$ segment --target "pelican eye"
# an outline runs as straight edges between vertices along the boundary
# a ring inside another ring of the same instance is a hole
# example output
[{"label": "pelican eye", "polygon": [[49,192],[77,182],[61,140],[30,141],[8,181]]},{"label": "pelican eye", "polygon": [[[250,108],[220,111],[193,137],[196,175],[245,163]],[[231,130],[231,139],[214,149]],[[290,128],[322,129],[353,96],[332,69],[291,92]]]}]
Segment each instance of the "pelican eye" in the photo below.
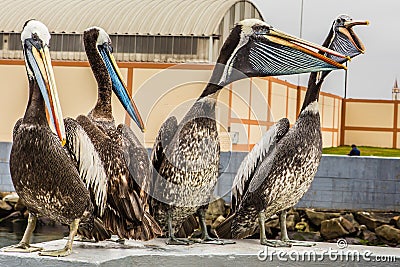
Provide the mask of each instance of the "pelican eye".
[{"label": "pelican eye", "polygon": [[40,48],[43,47],[43,42],[39,37],[37,34],[38,33],[32,33],[31,36],[31,40],[34,42],[30,42],[38,49],[42,49]]},{"label": "pelican eye", "polygon": [[36,41],[39,41],[39,37],[38,37],[37,33],[32,33],[32,39]]},{"label": "pelican eye", "polygon": [[268,34],[270,32],[270,28],[266,26],[262,25],[256,25],[252,27],[255,34],[257,35],[261,35]]}]

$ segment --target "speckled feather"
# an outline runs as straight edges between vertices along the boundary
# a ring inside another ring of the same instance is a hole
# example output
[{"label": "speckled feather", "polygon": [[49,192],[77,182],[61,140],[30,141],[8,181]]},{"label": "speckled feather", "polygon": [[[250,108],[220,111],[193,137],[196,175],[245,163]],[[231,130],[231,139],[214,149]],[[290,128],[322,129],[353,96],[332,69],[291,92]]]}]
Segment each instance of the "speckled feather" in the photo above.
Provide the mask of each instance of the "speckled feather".
[{"label": "speckled feather", "polygon": [[231,229],[233,238],[245,238],[242,234],[251,235],[248,229],[255,229],[258,224],[257,217],[259,212],[264,210],[267,218],[278,212],[288,208],[296,204],[309,188],[317,170],[322,153],[322,139],[320,129],[320,118],[319,114],[308,111],[304,111],[299,117],[295,124],[279,142],[274,150],[270,155],[270,160],[264,160],[255,171],[254,176],[248,190],[239,206],[232,224]]},{"label": "speckled feather", "polygon": [[[161,195],[168,203],[152,198],[152,207],[155,218],[161,225],[166,226],[167,210],[171,211],[173,218],[173,226],[177,231],[186,219],[195,213],[202,205],[207,204],[216,183],[218,177],[219,155],[220,150],[218,135],[216,128],[215,115],[215,107],[216,101],[215,97],[206,97],[196,102],[178,126],[169,144],[164,148],[161,162],[153,160],[153,164],[160,166],[158,170],[154,169],[155,181],[154,190],[156,195]],[[168,127],[163,127],[159,134],[161,137],[165,129],[171,129]],[[161,176],[157,177],[157,171]]]}]

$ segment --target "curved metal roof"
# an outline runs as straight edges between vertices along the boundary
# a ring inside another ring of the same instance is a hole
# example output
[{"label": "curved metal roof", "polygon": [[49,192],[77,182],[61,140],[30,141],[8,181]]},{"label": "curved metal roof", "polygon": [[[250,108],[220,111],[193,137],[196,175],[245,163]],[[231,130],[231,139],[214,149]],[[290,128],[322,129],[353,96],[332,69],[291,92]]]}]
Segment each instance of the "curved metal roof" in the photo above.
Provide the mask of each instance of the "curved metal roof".
[{"label": "curved metal roof", "polygon": [[110,34],[123,34],[198,35],[209,35],[218,34],[218,25],[230,7],[239,2],[246,2],[253,4],[248,0],[98,0],[94,1],[74,0],[4,0],[1,6],[3,11],[0,20],[0,31],[7,32],[20,32],[25,21],[32,18],[39,20],[46,24],[51,32],[60,33],[81,33],[87,28],[94,25],[102,27]]}]

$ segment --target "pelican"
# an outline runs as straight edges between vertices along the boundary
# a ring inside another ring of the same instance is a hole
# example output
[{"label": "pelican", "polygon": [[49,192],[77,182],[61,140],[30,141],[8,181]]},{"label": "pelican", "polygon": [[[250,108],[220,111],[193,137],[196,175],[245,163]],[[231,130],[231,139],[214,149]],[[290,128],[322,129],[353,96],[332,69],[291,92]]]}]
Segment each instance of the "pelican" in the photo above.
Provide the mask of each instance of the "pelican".
[{"label": "pelican", "polygon": [[112,115],[111,96],[113,90],[130,116],[143,131],[144,124],[134,103],[127,92],[126,86],[123,81],[122,76],[112,54],[111,39],[104,29],[97,27],[91,27],[84,31],[84,46],[93,73],[98,85],[98,97],[96,105],[87,116],[81,115],[74,120],[69,118],[65,120],[67,135],[67,147],[78,163],[80,172],[85,183],[88,187],[98,215],[104,222],[106,228],[121,239],[149,240],[161,234],[161,230],[156,222],[145,209],[146,201],[145,195],[140,193],[141,189],[141,181],[149,180],[150,164],[147,152],[129,127],[123,124],[116,126]]},{"label": "pelican", "polygon": [[[41,248],[30,246],[30,239],[35,227],[38,216],[44,216],[61,223],[70,225],[70,231],[67,243],[63,249],[52,251],[42,251],[39,255],[54,256],[68,256],[72,251],[72,245],[74,237],[78,232],[88,238],[99,240],[110,238],[109,234],[100,221],[94,214],[94,208],[89,193],[81,179],[75,163],[71,159],[63,146],[66,140],[66,135],[51,62],[49,50],[50,33],[44,24],[35,20],[30,20],[25,23],[21,36],[27,75],[29,82],[29,99],[24,117],[17,122],[13,131],[13,143],[10,158],[10,170],[14,186],[19,196],[24,202],[29,211],[28,224],[20,244],[3,249],[4,251],[21,252],[30,252],[42,250]],[[53,134],[46,117],[46,109],[50,117],[57,134]]]},{"label": "pelican", "polygon": [[[257,216],[260,229],[260,241],[261,245],[278,246],[291,246],[292,244],[308,246],[313,244],[292,241],[288,238],[286,226],[286,217],[287,209],[295,205],[308,189],[316,173],[322,153],[322,142],[318,104],[319,93],[323,82],[330,71],[311,72],[309,79],[306,95],[298,118],[292,128],[286,118],[279,120],[269,131],[265,133],[261,140],[244,159],[233,182],[232,195],[232,215],[225,220],[216,230],[219,237],[232,238],[244,238],[253,234],[257,228]],[[325,55],[341,63],[364,52],[364,45],[351,28],[356,25],[367,25],[367,21],[354,21],[346,15],[340,15],[333,23],[329,33],[323,45],[347,56],[347,58],[339,58],[333,55]],[[280,211],[281,240],[267,240],[265,233],[265,219]]]},{"label": "pelican", "polygon": [[322,49],[339,57],[344,57],[343,55],[282,32],[257,19],[248,19],[240,22],[234,27],[222,48],[210,80],[201,95],[187,113],[179,124],[175,117],[168,118],[161,127],[153,148],[151,159],[153,166],[153,185],[151,193],[151,213],[168,234],[167,244],[190,244],[189,240],[176,238],[175,234],[187,218],[197,213],[202,231],[202,242],[216,243],[220,244],[225,242],[210,238],[205,225],[204,208],[210,199],[217,180],[220,155],[220,147],[215,118],[215,110],[218,94],[223,87],[233,82],[247,77],[281,75],[344,68],[342,65],[310,49]]}]

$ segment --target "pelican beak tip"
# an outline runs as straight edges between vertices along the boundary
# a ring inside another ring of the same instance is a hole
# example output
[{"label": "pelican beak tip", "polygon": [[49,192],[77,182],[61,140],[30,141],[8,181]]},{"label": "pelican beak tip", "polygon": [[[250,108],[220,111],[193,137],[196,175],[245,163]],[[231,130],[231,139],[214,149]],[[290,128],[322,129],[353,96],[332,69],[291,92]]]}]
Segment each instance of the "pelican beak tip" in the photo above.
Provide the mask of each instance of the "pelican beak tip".
[{"label": "pelican beak tip", "polygon": [[64,147],[66,143],[66,139],[64,137],[61,141],[62,148],[63,147]]}]

